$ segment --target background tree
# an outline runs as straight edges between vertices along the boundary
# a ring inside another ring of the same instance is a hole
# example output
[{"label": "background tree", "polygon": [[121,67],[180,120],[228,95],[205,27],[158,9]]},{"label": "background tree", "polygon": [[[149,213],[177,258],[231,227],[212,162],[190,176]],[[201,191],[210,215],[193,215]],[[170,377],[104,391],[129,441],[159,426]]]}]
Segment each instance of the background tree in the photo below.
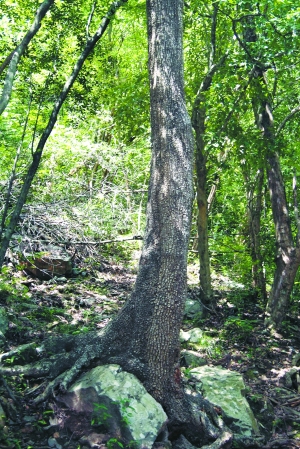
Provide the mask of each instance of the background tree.
[{"label": "background tree", "polygon": [[[243,16],[239,19],[243,26],[244,40],[240,38],[236,30],[236,22],[233,22],[236,37],[248,57],[249,63],[253,65],[254,76],[252,81],[254,96],[252,100],[256,122],[263,139],[261,148],[267,163],[267,173],[277,246],[276,267],[272,288],[270,293],[266,312],[267,316],[266,321],[269,325],[279,328],[286,315],[288,308],[289,299],[300,262],[299,241],[298,232],[294,241],[284,184],[278,154],[278,134],[274,128],[273,105],[277,95],[277,75],[270,76],[266,73],[276,67],[276,55],[273,56],[273,65],[269,62],[271,58],[269,54],[265,55],[262,49],[255,22],[263,18],[265,25],[269,25],[269,18],[267,14],[263,16],[259,9],[254,15],[251,4],[247,15],[243,9]],[[300,109],[299,105],[293,112],[288,114],[288,118],[283,118],[283,123],[292,118]],[[266,39],[266,28],[261,39]],[[278,34],[276,28],[271,31]],[[285,53],[283,48],[280,58]],[[283,125],[279,123],[279,130]]]}]

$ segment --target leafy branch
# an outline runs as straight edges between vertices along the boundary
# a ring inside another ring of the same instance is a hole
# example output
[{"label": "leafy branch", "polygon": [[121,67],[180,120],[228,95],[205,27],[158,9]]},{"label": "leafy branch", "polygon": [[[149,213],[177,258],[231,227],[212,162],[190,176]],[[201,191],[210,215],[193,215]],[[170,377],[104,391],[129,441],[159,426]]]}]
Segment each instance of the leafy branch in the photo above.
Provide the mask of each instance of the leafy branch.
[{"label": "leafy branch", "polygon": [[55,103],[47,125],[37,145],[36,150],[32,156],[32,161],[27,172],[20,194],[4,236],[1,243],[0,254],[0,268],[2,266],[11,237],[18,222],[24,204],[25,204],[30,187],[39,165],[45,145],[52,131],[57,120],[58,115],[62,106],[76,79],[85,61],[96,45],[99,40],[103,35],[112,17],[119,8],[129,0],[120,0],[112,3],[107,13],[102,20],[100,25],[94,36],[89,39],[86,44],[73,69],[72,73],[69,77],[64,85],[58,98]]},{"label": "leafy branch", "polygon": [[11,95],[13,84],[14,77],[17,70],[17,66],[21,57],[24,53],[29,44],[32,39],[36,34],[40,28],[42,20],[53,4],[55,0],[45,0],[38,9],[36,13],[35,19],[32,25],[26,34],[22,41],[10,55],[9,55],[1,66],[0,74],[2,72],[9,62],[9,66],[0,100],[0,116],[7,106]]}]

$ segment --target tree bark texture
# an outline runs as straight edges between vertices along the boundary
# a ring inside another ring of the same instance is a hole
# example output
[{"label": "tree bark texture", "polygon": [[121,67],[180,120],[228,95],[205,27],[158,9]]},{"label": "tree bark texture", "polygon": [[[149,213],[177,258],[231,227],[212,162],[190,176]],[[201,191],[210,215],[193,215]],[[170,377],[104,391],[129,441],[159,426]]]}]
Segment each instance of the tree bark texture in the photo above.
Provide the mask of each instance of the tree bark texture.
[{"label": "tree bark texture", "polygon": [[[152,156],[147,211],[147,220],[143,248],[134,292],[128,303],[117,318],[112,324],[111,339],[115,333],[122,335],[120,355],[126,353],[124,361],[129,369],[140,377],[150,394],[168,409],[171,397],[177,394],[182,397],[179,364],[179,334],[186,294],[186,278],[187,256],[193,195],[192,176],[193,150],[193,140],[191,124],[185,105],[183,81],[182,22],[182,1],[167,0],[163,2],[148,0],[147,5],[148,28],[152,147]],[[141,364],[142,369],[137,373],[137,368]]]}]

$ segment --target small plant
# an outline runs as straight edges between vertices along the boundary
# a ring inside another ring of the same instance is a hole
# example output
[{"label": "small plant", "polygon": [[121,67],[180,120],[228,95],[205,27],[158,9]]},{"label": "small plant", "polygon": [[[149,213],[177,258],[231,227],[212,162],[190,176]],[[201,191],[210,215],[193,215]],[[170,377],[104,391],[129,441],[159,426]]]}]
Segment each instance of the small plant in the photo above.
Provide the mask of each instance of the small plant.
[{"label": "small plant", "polygon": [[282,427],[283,423],[283,420],[280,418],[276,419],[275,419],[272,424],[273,424],[273,429],[275,430],[281,427]]},{"label": "small plant", "polygon": [[111,415],[108,412],[108,407],[104,404],[102,404],[94,403],[94,410],[92,416],[91,424],[94,425],[102,425],[107,426],[107,422],[110,417],[111,419]]},{"label": "small plant", "polygon": [[254,403],[259,402],[263,399],[263,395],[259,394],[254,394],[249,397],[251,401],[256,402]]},{"label": "small plant", "polygon": [[111,438],[107,441],[106,445],[107,443],[107,448],[110,449],[115,449],[119,447],[122,448],[124,448],[124,446],[121,441],[120,441],[116,438]]},{"label": "small plant", "polygon": [[130,403],[128,399],[124,398],[117,401],[115,404],[119,405],[121,416],[122,416],[121,421],[125,426],[128,426],[130,423],[130,419],[133,415],[131,411],[129,410],[133,410],[134,412],[134,409],[131,405],[130,407]]},{"label": "small plant", "polygon": [[224,324],[224,329],[225,333],[230,334],[231,338],[234,336],[235,339],[240,340],[246,341],[247,339],[252,333],[254,329],[257,324],[257,320],[245,320],[238,317],[229,317]]}]

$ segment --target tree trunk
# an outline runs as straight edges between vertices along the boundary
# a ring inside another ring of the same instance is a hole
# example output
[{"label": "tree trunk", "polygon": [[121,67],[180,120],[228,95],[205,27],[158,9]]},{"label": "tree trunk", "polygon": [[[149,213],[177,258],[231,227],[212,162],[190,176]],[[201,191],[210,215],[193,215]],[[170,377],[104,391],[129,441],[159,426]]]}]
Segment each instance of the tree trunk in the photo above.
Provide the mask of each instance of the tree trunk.
[{"label": "tree trunk", "polygon": [[277,247],[276,264],[276,268],[272,287],[266,309],[266,325],[279,329],[286,316],[289,306],[290,297],[299,265],[300,265],[300,255],[299,238],[297,244],[294,243],[284,185],[279,162],[278,157],[276,153],[270,153],[267,158],[268,166],[267,172],[275,230]]},{"label": "tree trunk", "polygon": [[262,299],[266,299],[266,284],[263,266],[263,260],[261,250],[260,234],[261,222],[262,198],[262,193],[264,178],[264,168],[259,168],[256,174],[256,176],[252,186],[250,178],[249,180],[248,170],[244,169],[243,173],[246,185],[247,193],[247,215],[249,234],[249,247],[252,264],[252,279],[254,288]]},{"label": "tree trunk", "polygon": [[29,30],[21,42],[17,47],[6,59],[0,67],[0,74],[9,63],[8,71],[5,80],[2,93],[0,99],[0,116],[8,105],[13,86],[13,82],[16,71],[20,59],[24,53],[30,42],[40,28],[42,20],[53,4],[55,0],[45,0],[39,7],[36,13],[34,21]]},{"label": "tree trunk", "polygon": [[[255,75],[254,79],[256,94],[253,98],[253,108],[257,127],[262,132],[264,153],[267,161],[267,173],[273,219],[275,227],[275,233],[277,249],[276,266],[272,288],[269,297],[266,309],[266,315],[265,324],[271,328],[280,329],[283,321],[285,320],[289,304],[290,296],[300,262],[300,250],[299,235],[298,233],[296,245],[293,238],[288,205],[286,197],[284,181],[282,176],[279,159],[277,153],[277,144],[276,140],[277,136],[274,129],[273,116],[271,97],[268,92],[268,83],[265,75],[270,66],[265,67],[263,62],[258,63],[251,55],[251,51],[247,48],[248,42],[256,42],[258,39],[253,15],[245,16],[244,38],[243,42],[238,38],[240,45],[246,50],[247,57],[254,65]],[[251,12],[252,4],[248,2],[248,6]],[[295,112],[293,110],[288,117],[292,117]]]},{"label": "tree trunk", "polygon": [[206,187],[207,179],[207,173],[204,136],[205,130],[206,107],[205,107],[203,91],[209,89],[212,80],[212,76],[210,76],[208,82],[203,81],[198,93],[193,107],[192,118],[192,122],[196,138],[196,178],[197,200],[198,215],[197,219],[198,251],[200,267],[199,273],[200,285],[200,300],[206,305],[210,305],[212,298],[212,294],[210,268],[210,263],[208,241],[208,213]]},{"label": "tree trunk", "polygon": [[193,195],[192,175],[193,157],[193,139],[191,123],[185,105],[183,80],[182,27],[182,1],[166,0],[162,2],[147,0],[149,56],[152,149],[152,155],[145,238],[135,288],[132,297],[108,330],[106,338],[115,340],[117,334],[120,346],[119,355],[113,356],[112,360],[121,363],[124,368],[132,372],[142,379],[145,386],[151,395],[162,404],[169,416],[180,421],[187,420],[190,408],[186,402],[181,383],[179,360],[180,351],[179,334],[186,295],[186,280],[187,256]]},{"label": "tree trunk", "polygon": [[206,163],[207,161],[205,135],[205,122],[207,117],[205,93],[208,92],[212,84],[214,74],[224,63],[228,54],[224,54],[216,64],[215,61],[216,35],[217,18],[219,6],[218,2],[214,2],[213,8],[210,49],[209,57],[208,70],[200,86],[195,99],[192,112],[192,124],[195,131],[196,141],[196,176],[197,202],[198,214],[197,221],[198,249],[200,268],[199,272],[200,286],[200,298],[203,303],[213,308],[215,307],[211,283],[210,263],[208,237],[208,203],[206,190],[207,186],[207,168]]},{"label": "tree trunk", "polygon": [[276,136],[273,124],[273,116],[271,103],[267,97],[262,85],[267,83],[262,69],[257,69],[259,83],[257,85],[257,97],[256,101],[259,109],[256,117],[257,125],[263,134],[265,152],[267,161],[267,173],[273,219],[275,228],[275,233],[277,250],[276,261],[276,268],[273,282],[266,309],[266,315],[265,324],[271,328],[280,329],[283,321],[285,320],[289,305],[290,296],[300,262],[300,256],[299,239],[297,239],[298,244],[295,244],[292,231],[288,204],[286,197],[284,181],[282,176],[279,159],[276,150]]}]

